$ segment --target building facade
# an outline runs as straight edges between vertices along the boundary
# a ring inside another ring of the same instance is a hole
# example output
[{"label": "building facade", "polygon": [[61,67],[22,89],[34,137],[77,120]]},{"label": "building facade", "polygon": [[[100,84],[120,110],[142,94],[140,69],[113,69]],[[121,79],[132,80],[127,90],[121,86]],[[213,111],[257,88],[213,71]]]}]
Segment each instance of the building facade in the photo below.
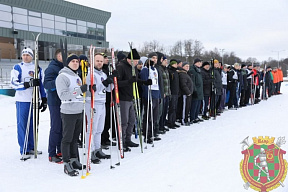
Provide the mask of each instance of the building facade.
[{"label": "building facade", "polygon": [[109,44],[106,40],[106,24],[111,16],[110,12],[100,10],[76,4],[61,0],[0,0],[0,59],[20,59],[21,55],[21,50],[25,47],[29,47],[35,51],[34,38],[38,33],[41,33],[39,40],[39,60],[49,60],[53,58],[55,50],[60,48],[60,39],[67,38],[68,52],[72,52],[80,54],[86,54],[91,44],[96,47],[104,49],[109,47]]}]

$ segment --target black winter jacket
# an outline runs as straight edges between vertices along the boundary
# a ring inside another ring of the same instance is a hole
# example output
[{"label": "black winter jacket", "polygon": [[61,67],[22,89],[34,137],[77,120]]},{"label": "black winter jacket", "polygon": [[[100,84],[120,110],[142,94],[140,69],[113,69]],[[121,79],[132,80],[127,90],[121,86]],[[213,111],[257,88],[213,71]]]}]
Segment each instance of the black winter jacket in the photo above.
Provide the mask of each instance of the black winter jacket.
[{"label": "black winter jacket", "polygon": [[194,87],[193,84],[191,77],[189,75],[186,70],[182,69],[178,70],[177,69],[179,76],[180,93],[182,95],[191,95],[193,92]]}]

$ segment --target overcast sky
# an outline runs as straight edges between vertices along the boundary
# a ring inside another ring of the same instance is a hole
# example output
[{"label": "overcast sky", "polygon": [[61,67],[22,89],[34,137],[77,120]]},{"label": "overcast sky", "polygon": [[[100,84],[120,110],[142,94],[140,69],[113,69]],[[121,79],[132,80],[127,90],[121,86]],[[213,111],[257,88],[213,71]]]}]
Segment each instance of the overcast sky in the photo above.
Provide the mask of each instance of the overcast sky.
[{"label": "overcast sky", "polygon": [[288,0],[180,0],[176,1],[166,0],[111,0],[107,1],[91,0],[68,0],[71,2],[110,12],[112,13],[110,19],[107,24],[107,39],[110,43],[110,47],[122,50],[129,50],[128,41],[132,41],[136,48],[143,44],[146,41],[156,40],[168,47],[173,45],[177,40],[196,39],[202,42],[205,50],[211,50],[215,48],[222,49],[229,52],[234,51],[238,57],[245,60],[249,57],[255,57],[259,61],[266,60],[270,57],[278,60],[278,55],[275,51],[287,50],[280,52],[280,59],[288,57]]}]

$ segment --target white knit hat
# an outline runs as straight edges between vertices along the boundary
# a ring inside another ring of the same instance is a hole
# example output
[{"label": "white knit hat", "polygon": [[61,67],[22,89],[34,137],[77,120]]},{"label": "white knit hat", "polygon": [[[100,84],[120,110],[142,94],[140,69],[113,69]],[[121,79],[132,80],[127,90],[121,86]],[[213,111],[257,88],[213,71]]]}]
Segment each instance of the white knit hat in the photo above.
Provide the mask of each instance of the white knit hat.
[{"label": "white knit hat", "polygon": [[33,51],[29,48],[25,47],[22,51],[22,55],[25,54],[29,54],[33,59],[34,57]]}]

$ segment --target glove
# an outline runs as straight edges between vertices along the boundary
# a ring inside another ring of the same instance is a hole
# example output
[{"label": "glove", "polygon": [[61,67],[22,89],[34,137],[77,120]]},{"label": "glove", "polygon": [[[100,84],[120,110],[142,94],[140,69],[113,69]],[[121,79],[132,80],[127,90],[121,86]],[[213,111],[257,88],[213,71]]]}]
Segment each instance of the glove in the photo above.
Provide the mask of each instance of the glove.
[{"label": "glove", "polygon": [[153,80],[149,79],[145,81],[143,81],[144,86],[145,85],[152,85],[152,81]]},{"label": "glove", "polygon": [[118,71],[116,70],[115,69],[112,73],[113,78],[114,77],[118,77]]},{"label": "glove", "polygon": [[40,111],[43,112],[47,109],[47,99],[48,98],[44,97],[40,99],[42,100],[42,101],[40,105],[39,109],[43,109]]},{"label": "glove", "polygon": [[109,75],[106,80],[102,81],[102,84],[106,87],[108,87],[109,84],[113,83],[113,75]]},{"label": "glove", "polygon": [[92,86],[92,90],[91,91],[91,86],[89,86],[89,90],[91,93],[93,89],[94,92],[96,92],[96,85],[94,83]]},{"label": "glove", "polygon": [[40,86],[40,79],[35,79],[31,78],[29,82],[24,82],[24,87],[26,88]]},{"label": "glove", "polygon": [[128,80],[129,83],[133,83],[137,81],[136,76],[132,76],[132,78]]},{"label": "glove", "polygon": [[88,90],[86,89],[88,89],[87,84],[83,84],[85,85],[80,86],[80,88],[83,94],[84,93]]}]

